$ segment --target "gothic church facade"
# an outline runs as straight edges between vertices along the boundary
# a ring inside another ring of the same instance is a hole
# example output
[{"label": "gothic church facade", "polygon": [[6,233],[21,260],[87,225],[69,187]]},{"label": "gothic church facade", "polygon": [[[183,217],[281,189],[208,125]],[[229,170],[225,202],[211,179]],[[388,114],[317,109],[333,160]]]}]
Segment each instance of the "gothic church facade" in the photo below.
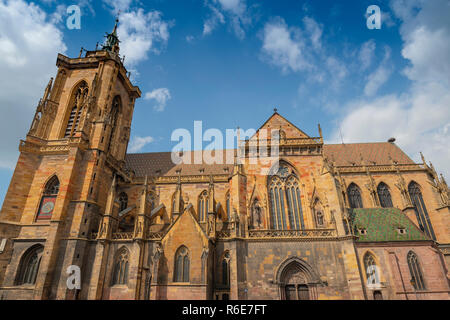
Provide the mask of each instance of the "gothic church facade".
[{"label": "gothic church facade", "polygon": [[[173,299],[269,299],[303,300],[332,299],[449,299],[450,233],[450,212],[449,189],[443,177],[439,177],[431,164],[413,162],[394,142],[332,145],[324,144],[320,127],[318,137],[310,136],[276,112],[260,127],[270,133],[264,137],[260,131],[252,138],[242,142],[247,152],[243,158],[233,164],[174,164],[169,153],[127,154],[135,101],[142,95],[139,88],[133,85],[119,55],[119,44],[115,27],[102,49],[87,52],[84,57],[70,58],[58,54],[56,79],[50,81],[38,106],[26,139],[20,142],[20,156],[0,213],[0,299],[123,299],[150,300]],[[269,144],[272,131],[279,135],[279,160],[275,165],[253,160],[262,151],[251,147]],[[72,290],[67,287],[68,269],[77,265],[81,272],[81,287]],[[226,150],[222,154],[237,158],[237,150]],[[182,157],[195,158],[195,153],[185,153]]]}]

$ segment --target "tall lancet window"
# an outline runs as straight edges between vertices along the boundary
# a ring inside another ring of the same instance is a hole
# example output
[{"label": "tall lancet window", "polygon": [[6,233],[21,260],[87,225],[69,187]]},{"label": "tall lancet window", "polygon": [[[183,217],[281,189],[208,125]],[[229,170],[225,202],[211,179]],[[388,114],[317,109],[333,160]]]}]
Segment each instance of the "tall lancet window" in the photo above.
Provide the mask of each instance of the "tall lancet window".
[{"label": "tall lancet window", "polygon": [[190,266],[189,251],[186,246],[181,246],[177,251],[175,255],[174,278],[174,282],[182,282],[186,283],[189,282]]},{"label": "tall lancet window", "polygon": [[42,196],[40,205],[36,220],[39,221],[46,220],[50,220],[53,214],[56,202],[57,197],[59,192],[60,184],[59,180],[55,175],[47,182]]},{"label": "tall lancet window", "polygon": [[42,245],[36,245],[27,250],[22,257],[20,262],[18,271],[15,282],[16,285],[33,285],[35,284],[40,265],[43,252],[44,248]]},{"label": "tall lancet window", "polygon": [[426,288],[424,279],[417,255],[412,251],[410,251],[407,256],[407,261],[410,272],[411,278],[411,284],[415,289],[416,290],[425,290]]},{"label": "tall lancet window", "polygon": [[365,254],[364,259],[364,264],[366,273],[367,283],[369,286],[378,285],[380,284],[380,277],[378,267],[376,264],[374,256],[368,252],[368,253]]},{"label": "tall lancet window", "polygon": [[421,190],[419,185],[415,182],[411,182],[408,189],[410,197],[414,206],[416,215],[418,222],[419,226],[423,232],[425,232],[428,236],[434,240],[436,239],[435,235],[426,206],[423,199]]},{"label": "tall lancet window", "polygon": [[129,252],[127,248],[123,247],[117,252],[116,256],[113,275],[112,280],[112,285],[126,285],[128,281],[129,259]]},{"label": "tall lancet window", "polygon": [[112,147],[116,137],[119,130],[118,126],[118,122],[119,114],[121,110],[121,101],[120,96],[116,96],[113,100],[113,101],[110,113],[109,119],[111,126],[111,130],[109,135],[107,151],[111,151],[111,147]]},{"label": "tall lancet window", "polygon": [[206,222],[206,218],[208,211],[208,195],[206,191],[203,191],[199,198],[198,205],[198,210],[199,222]]},{"label": "tall lancet window", "polygon": [[271,175],[269,179],[268,191],[270,199],[271,213],[271,225],[272,229],[281,230],[301,230],[305,229],[301,199],[301,195],[298,178],[294,170],[288,165],[283,162],[279,164],[277,172]]},{"label": "tall lancet window", "polygon": [[355,209],[359,208],[363,208],[363,204],[361,194],[360,188],[355,184],[353,183],[348,187],[347,191],[350,207],[350,208]]},{"label": "tall lancet window", "polygon": [[82,81],[78,86],[75,92],[73,97],[70,102],[70,106],[71,110],[65,132],[64,137],[67,138],[71,137],[78,129],[78,128],[85,103],[87,99],[88,95],[88,86],[86,82]]},{"label": "tall lancet window", "polygon": [[390,192],[388,187],[385,183],[381,182],[378,186],[377,191],[380,202],[381,207],[386,208],[392,208],[393,206],[393,204]]}]

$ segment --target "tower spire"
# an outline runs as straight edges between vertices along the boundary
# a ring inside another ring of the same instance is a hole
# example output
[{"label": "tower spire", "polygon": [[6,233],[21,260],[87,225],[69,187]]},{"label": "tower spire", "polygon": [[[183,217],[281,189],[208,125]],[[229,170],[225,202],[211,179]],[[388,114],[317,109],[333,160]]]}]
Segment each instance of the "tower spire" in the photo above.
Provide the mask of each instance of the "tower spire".
[{"label": "tower spire", "polygon": [[102,50],[113,51],[111,52],[119,53],[119,45],[120,41],[117,34],[117,30],[119,21],[118,15],[115,21],[115,25],[112,32],[106,34],[106,39],[107,37],[106,43],[103,45]]}]

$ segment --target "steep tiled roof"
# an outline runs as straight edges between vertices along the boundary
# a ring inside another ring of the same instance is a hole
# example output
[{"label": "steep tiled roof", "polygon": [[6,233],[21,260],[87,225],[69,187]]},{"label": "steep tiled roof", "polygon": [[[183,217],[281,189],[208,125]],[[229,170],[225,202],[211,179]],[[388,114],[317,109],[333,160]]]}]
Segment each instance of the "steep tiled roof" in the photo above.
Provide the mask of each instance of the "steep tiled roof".
[{"label": "steep tiled roof", "polygon": [[[171,152],[159,152],[157,153],[129,154],[126,157],[126,164],[128,168],[134,170],[137,176],[142,177],[146,175],[151,176],[177,176],[180,169],[182,176],[227,174],[232,172],[233,163],[220,165],[214,164],[189,164],[175,165],[172,161],[171,156]],[[335,161],[337,166],[344,166],[361,165],[361,155],[367,165],[390,165],[389,156],[400,164],[413,164],[414,162],[398,147],[394,144],[390,143],[363,143],[359,144],[324,145],[324,156],[331,161]],[[226,163],[227,156],[233,158],[234,150],[222,151],[224,163]],[[194,154],[201,151],[191,152],[185,154],[192,159],[191,163],[194,163]]]},{"label": "steep tiled roof", "polygon": [[[406,241],[426,241],[430,240],[426,235],[417,228],[411,220],[398,209],[394,208],[377,208],[373,209],[354,209],[352,215],[353,226],[354,230],[365,229],[367,234],[360,234],[356,233],[359,237],[358,242],[383,242]],[[398,233],[398,228],[403,228],[406,232],[403,234]]]},{"label": "steep tiled roof", "polygon": [[[171,156],[171,152],[150,153],[136,154],[128,154],[125,159],[127,168],[134,170],[138,177],[149,176],[178,176],[177,170],[181,170],[181,175],[185,176],[202,175],[208,175],[231,174],[233,169],[233,160],[234,162],[233,150],[229,150],[228,156],[231,164],[206,164],[205,162],[202,164],[194,164],[194,159],[195,153],[202,153],[200,152],[193,152],[185,153],[182,157],[189,157],[192,164],[187,164],[175,165],[172,160]],[[227,152],[222,150],[223,154],[223,162],[227,162]]]},{"label": "steep tiled roof", "polygon": [[386,143],[368,143],[346,144],[324,145],[324,156],[331,161],[335,161],[337,166],[346,166],[361,165],[361,156],[366,164],[367,165],[390,165],[389,156],[400,164],[414,164],[414,162],[397,146],[393,143],[384,142]]}]

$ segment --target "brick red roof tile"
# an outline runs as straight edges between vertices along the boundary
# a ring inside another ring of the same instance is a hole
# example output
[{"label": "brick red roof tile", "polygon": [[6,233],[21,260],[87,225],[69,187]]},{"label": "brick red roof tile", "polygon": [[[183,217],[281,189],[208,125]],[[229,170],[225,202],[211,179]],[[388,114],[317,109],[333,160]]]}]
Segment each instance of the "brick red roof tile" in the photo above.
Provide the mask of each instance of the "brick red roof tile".
[{"label": "brick red roof tile", "polygon": [[[171,156],[171,152],[158,152],[156,153],[128,154],[126,157],[126,164],[129,169],[134,170],[138,177],[149,176],[177,176],[180,169],[182,176],[205,175],[232,174],[233,164],[187,164],[175,165],[172,161]],[[337,166],[357,166],[361,165],[361,155],[367,165],[390,165],[389,156],[400,164],[415,164],[399,147],[392,143],[359,143],[356,144],[324,145],[324,156],[330,160],[335,161]],[[186,154],[192,159],[191,163],[194,163],[194,151]],[[226,151],[222,150],[224,162],[226,162]],[[232,155],[235,150],[228,150]]]},{"label": "brick red roof tile", "polygon": [[389,156],[400,164],[415,164],[398,146],[393,143],[383,142],[385,143],[368,143],[346,144],[324,145],[324,156],[330,160],[335,162],[337,166],[345,166],[362,165],[361,156],[366,164],[367,165],[390,165],[391,163]]}]

